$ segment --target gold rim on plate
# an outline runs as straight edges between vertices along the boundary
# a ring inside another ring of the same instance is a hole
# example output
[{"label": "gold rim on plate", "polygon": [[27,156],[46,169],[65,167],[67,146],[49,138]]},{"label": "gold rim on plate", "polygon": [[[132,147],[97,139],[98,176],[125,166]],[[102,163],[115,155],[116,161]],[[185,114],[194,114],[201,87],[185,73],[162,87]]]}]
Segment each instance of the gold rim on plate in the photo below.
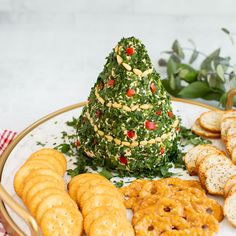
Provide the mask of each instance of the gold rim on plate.
[{"label": "gold rim on plate", "polygon": [[[38,226],[36,222],[33,217],[18,204],[5,190],[0,183],[0,196],[1,200],[0,203],[0,218],[9,235],[13,236],[14,235],[25,236],[25,234],[17,225],[12,219],[9,215],[5,207],[4,202],[18,214],[28,225],[30,229],[32,236],[36,236],[40,235],[40,231]],[[50,114],[37,121],[21,132],[12,142],[7,148],[2,155],[0,159],[0,178],[2,177],[2,173],[5,163],[11,152],[20,141],[30,132],[38,126],[43,123],[53,118],[54,117],[71,110],[79,108],[84,106],[88,102],[82,102],[77,104],[66,107]],[[206,108],[210,110],[218,110],[217,108],[198,102],[190,100],[187,100],[179,98],[172,98],[173,102],[174,101],[192,104],[195,105]],[[233,105],[233,98],[236,94],[236,89],[232,89],[229,93],[227,100],[226,108],[231,109]]]}]

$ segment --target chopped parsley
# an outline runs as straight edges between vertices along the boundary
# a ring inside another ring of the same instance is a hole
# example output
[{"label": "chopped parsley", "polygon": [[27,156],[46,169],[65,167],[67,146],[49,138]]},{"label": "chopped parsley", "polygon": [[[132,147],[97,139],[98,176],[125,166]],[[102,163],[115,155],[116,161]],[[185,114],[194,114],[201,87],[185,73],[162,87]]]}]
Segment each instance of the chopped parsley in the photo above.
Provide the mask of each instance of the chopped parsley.
[{"label": "chopped parsley", "polygon": [[45,147],[46,145],[46,144],[39,141],[38,142],[37,140],[36,145],[39,146]]}]

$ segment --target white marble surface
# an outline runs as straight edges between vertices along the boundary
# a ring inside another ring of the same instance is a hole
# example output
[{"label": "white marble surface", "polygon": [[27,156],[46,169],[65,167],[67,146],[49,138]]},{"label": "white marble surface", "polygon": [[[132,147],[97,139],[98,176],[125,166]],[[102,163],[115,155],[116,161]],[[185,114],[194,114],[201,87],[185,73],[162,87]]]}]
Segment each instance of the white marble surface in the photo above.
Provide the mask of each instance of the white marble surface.
[{"label": "white marble surface", "polygon": [[49,113],[62,107],[85,100],[105,61],[104,59],[119,39],[123,36],[129,36],[133,35],[140,38],[146,45],[155,66],[162,50],[168,49],[175,38],[186,44],[188,38],[194,39],[199,48],[207,53],[219,46],[223,47],[223,54],[232,56],[234,62],[236,62],[235,47],[231,45],[226,35],[220,31],[221,26],[227,28],[236,33],[236,0],[180,0],[176,1],[168,0],[96,0],[92,1],[86,0],[0,0],[0,127],[16,131],[20,131],[36,120]]}]

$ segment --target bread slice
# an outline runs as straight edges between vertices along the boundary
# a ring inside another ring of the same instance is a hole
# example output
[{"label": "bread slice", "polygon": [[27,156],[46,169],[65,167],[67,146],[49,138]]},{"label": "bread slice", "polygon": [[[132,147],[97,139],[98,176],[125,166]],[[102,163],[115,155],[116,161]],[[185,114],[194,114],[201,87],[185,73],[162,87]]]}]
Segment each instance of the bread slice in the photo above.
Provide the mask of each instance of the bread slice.
[{"label": "bread slice", "polygon": [[229,155],[231,156],[232,151],[233,149],[236,145],[236,135],[231,135],[233,136],[227,136],[226,143],[226,148]]},{"label": "bread slice", "polygon": [[226,182],[224,188],[224,196],[227,197],[229,192],[234,185],[236,186],[236,174],[234,175],[232,175]]},{"label": "bread slice", "polygon": [[231,155],[231,159],[234,164],[236,164],[236,148],[235,146],[232,150]]},{"label": "bread slice", "polygon": [[205,174],[209,168],[213,167],[213,166],[221,164],[228,163],[229,165],[232,164],[231,160],[225,155],[222,153],[218,153],[214,154],[211,154],[204,157],[201,161],[199,165],[198,174],[202,187],[206,189],[206,183],[205,185],[206,178]]},{"label": "bread slice", "polygon": [[234,125],[231,125],[227,132],[226,136],[228,137],[229,136],[236,135],[236,124],[232,124]]},{"label": "bread slice", "polygon": [[202,114],[201,115],[199,119],[199,122],[202,128],[204,128],[204,129],[214,133],[220,133],[221,129],[220,126],[222,117],[224,113],[222,112],[224,111],[209,111]]},{"label": "bread slice", "polygon": [[224,114],[222,116],[222,120],[226,118],[229,118],[236,117],[236,110],[227,110],[229,111],[224,111]]},{"label": "bread slice", "polygon": [[197,119],[191,129],[193,133],[195,133],[197,135],[201,136],[205,138],[213,138],[215,139],[220,138],[220,133],[214,133],[206,130],[202,128],[202,126],[200,124],[199,119]]},{"label": "bread slice", "polygon": [[211,194],[213,194],[223,196],[224,194],[224,188],[225,184],[229,177],[235,174],[236,174],[236,166],[235,166],[232,164],[227,163],[223,163],[221,164],[215,165],[210,168],[207,171],[206,169],[205,175],[206,179],[205,180],[205,184],[207,191]]},{"label": "bread slice", "polygon": [[230,128],[230,127],[235,126],[236,122],[236,117],[229,117],[224,119],[223,119],[221,123],[221,138],[225,143],[227,139],[227,133]]},{"label": "bread slice", "polygon": [[213,146],[209,144],[203,144],[192,148],[185,154],[184,159],[185,164],[189,174],[192,175],[197,175],[196,165],[196,161],[198,157],[203,151],[203,153],[210,152],[207,150],[212,150],[213,148],[214,152],[216,148]]},{"label": "bread slice", "polygon": [[234,192],[231,196],[227,197],[224,204],[224,214],[227,218],[230,223],[235,227],[236,227],[236,192]]},{"label": "bread slice", "polygon": [[225,155],[225,153],[214,146],[210,146],[206,148],[201,151],[198,156],[196,160],[196,169],[197,173],[198,173],[200,162],[207,156],[211,154],[217,154],[215,155],[220,154]]},{"label": "bread slice", "polygon": [[236,184],[232,186],[229,191],[227,197],[232,195],[232,194],[236,192]]}]

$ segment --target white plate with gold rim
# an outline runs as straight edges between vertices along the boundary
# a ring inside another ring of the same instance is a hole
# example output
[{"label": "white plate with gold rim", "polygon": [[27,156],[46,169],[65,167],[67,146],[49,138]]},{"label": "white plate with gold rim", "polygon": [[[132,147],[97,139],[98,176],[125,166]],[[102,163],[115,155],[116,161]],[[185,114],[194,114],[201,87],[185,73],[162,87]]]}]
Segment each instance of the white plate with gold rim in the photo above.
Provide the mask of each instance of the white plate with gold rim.
[{"label": "white plate with gold rim", "polygon": [[[10,197],[7,196],[2,188],[0,196],[7,200],[8,204],[14,208],[12,209],[0,201],[0,214],[3,219],[4,226],[7,228],[11,235],[31,235],[29,228],[25,222],[26,221],[30,221],[33,229],[34,229],[32,235],[38,235],[36,226],[34,220],[22,211],[22,209],[17,207],[12,200],[16,202],[25,209],[23,204],[16,194],[13,187],[13,179],[16,172],[25,161],[31,153],[39,149],[37,142],[45,143],[49,147],[54,147],[55,143],[60,144],[61,140],[61,131],[74,132],[64,123],[67,121],[72,119],[72,117],[78,117],[82,110],[82,106],[86,103],[82,103],[64,108],[45,117],[33,124],[21,133],[15,139],[4,153],[0,160],[0,165],[1,183],[3,187],[8,193]],[[174,99],[172,102],[174,113],[181,117],[183,126],[190,127],[199,116],[202,113],[216,108],[214,108],[200,103],[179,99]],[[236,234],[236,230],[225,219],[220,225],[218,235],[232,236]],[[195,179],[198,177],[190,177],[185,171],[175,170],[181,174],[181,178],[186,179]],[[220,140],[213,140],[213,144],[224,150],[224,146]],[[73,160],[68,157],[68,168],[73,167]],[[222,204],[223,204],[223,199],[218,197],[213,197]],[[70,177],[66,175],[65,179],[68,183]],[[17,215],[16,212],[20,213],[21,217]]]}]

